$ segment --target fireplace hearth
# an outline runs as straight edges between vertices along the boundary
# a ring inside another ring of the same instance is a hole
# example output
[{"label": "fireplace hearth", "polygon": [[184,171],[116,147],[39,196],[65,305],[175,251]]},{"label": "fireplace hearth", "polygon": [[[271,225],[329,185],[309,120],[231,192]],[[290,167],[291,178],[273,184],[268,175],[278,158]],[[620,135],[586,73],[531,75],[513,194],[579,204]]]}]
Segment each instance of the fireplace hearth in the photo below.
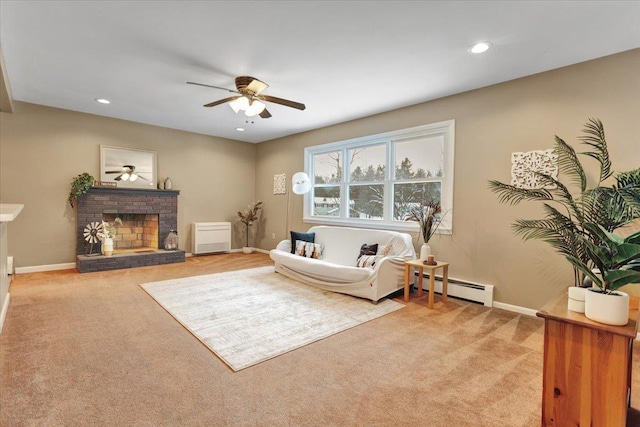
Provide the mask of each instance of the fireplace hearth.
[{"label": "fireplace hearth", "polygon": [[[171,229],[177,229],[177,197],[180,191],[172,190],[126,189],[106,187],[94,187],[78,199],[77,210],[76,250],[78,271],[82,273],[181,262],[185,261],[185,250],[178,250],[165,251],[161,246]],[[87,247],[82,233],[85,226],[91,222],[103,220],[112,224],[118,216],[124,223],[118,226],[118,232],[114,240],[114,254],[110,256],[87,256]]]}]

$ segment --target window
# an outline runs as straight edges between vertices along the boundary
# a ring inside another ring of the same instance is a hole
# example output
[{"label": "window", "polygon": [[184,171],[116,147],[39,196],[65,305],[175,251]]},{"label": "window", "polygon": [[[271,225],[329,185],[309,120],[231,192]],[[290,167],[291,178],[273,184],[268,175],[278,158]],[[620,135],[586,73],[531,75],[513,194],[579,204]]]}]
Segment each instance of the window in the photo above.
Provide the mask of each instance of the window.
[{"label": "window", "polygon": [[444,215],[440,232],[451,232],[453,183],[454,120],[360,138],[305,148],[305,170],[312,177],[313,185],[311,192],[305,196],[304,222],[349,225],[364,227],[403,230],[416,230],[417,224],[404,221],[410,209],[419,203],[434,199],[441,204]]}]

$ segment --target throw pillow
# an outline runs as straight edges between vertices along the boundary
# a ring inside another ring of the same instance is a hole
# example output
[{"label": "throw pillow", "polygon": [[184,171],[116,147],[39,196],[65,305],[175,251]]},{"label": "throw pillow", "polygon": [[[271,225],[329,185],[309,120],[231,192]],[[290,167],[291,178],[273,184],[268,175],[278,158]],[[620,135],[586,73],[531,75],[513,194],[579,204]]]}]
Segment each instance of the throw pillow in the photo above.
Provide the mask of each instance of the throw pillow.
[{"label": "throw pillow", "polygon": [[301,241],[314,243],[315,239],[315,232],[307,233],[306,233],[291,231],[291,254],[296,253],[296,249],[297,241],[299,240]]},{"label": "throw pillow", "polygon": [[358,267],[367,268],[373,268],[380,259],[384,258],[384,256],[382,255],[361,255],[357,261],[356,266]]},{"label": "throw pillow", "polygon": [[369,245],[364,243],[361,247],[360,252],[360,256],[367,255],[376,255],[378,248],[378,244]]},{"label": "throw pillow", "polygon": [[321,259],[323,254],[323,249],[324,249],[323,245],[315,243],[307,243],[306,246],[306,251],[305,256],[309,258],[317,259]]},{"label": "throw pillow", "polygon": [[295,254],[305,257],[309,258],[320,259],[322,258],[323,249],[323,245],[315,243],[306,242],[301,240],[297,240],[296,245]]},{"label": "throw pillow", "polygon": [[388,256],[391,251],[393,247],[393,245],[391,244],[387,244],[387,245],[383,247],[380,251],[380,255],[387,256]]}]

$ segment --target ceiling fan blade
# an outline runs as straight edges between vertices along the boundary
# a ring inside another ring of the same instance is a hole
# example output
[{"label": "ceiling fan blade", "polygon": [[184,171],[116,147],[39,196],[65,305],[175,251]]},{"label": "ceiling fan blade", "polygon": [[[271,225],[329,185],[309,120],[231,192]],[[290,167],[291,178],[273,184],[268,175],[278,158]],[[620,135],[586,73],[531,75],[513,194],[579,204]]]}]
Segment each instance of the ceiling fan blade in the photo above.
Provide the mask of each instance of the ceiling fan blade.
[{"label": "ceiling fan blade", "polygon": [[231,97],[227,98],[212,102],[208,104],[205,104],[204,107],[211,107],[219,105],[224,103],[229,102],[239,97],[235,96],[233,97]]},{"label": "ceiling fan blade", "polygon": [[137,177],[144,180],[148,181],[150,180],[141,175],[137,174],[135,175],[139,176]]},{"label": "ceiling fan blade", "polygon": [[260,117],[264,119],[272,117],[272,116],[269,111],[265,108],[259,115]]},{"label": "ceiling fan blade", "polygon": [[220,87],[212,85],[205,84],[193,82],[185,82],[188,84],[201,86],[206,87],[223,90],[226,91],[233,93],[241,93],[236,90]]},{"label": "ceiling fan blade", "polygon": [[301,110],[305,110],[306,106],[304,104],[280,98],[267,95],[262,95],[258,97],[258,98],[262,100],[275,103],[293,108]]},{"label": "ceiling fan blade", "polygon": [[120,174],[122,173],[121,169],[120,171],[107,171],[104,173],[109,174]]},{"label": "ceiling fan blade", "polygon": [[119,181],[123,178],[122,177],[123,174],[120,175],[114,178],[115,181]]}]

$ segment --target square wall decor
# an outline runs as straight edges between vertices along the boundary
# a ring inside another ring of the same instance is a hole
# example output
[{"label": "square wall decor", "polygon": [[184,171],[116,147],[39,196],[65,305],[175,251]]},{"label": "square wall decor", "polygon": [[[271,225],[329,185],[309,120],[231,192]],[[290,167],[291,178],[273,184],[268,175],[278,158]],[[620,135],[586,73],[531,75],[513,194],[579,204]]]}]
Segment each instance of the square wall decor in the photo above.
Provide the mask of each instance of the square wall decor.
[{"label": "square wall decor", "polygon": [[273,194],[276,195],[281,194],[285,194],[286,192],[286,174],[276,174],[275,176],[274,174]]},{"label": "square wall decor", "polygon": [[511,156],[512,165],[511,170],[511,185],[521,188],[530,189],[536,189],[545,188],[549,189],[554,187],[544,186],[540,179],[534,172],[544,173],[551,176],[556,180],[558,175],[557,156],[554,149],[548,149],[546,150],[538,150],[526,152],[514,152]]}]

